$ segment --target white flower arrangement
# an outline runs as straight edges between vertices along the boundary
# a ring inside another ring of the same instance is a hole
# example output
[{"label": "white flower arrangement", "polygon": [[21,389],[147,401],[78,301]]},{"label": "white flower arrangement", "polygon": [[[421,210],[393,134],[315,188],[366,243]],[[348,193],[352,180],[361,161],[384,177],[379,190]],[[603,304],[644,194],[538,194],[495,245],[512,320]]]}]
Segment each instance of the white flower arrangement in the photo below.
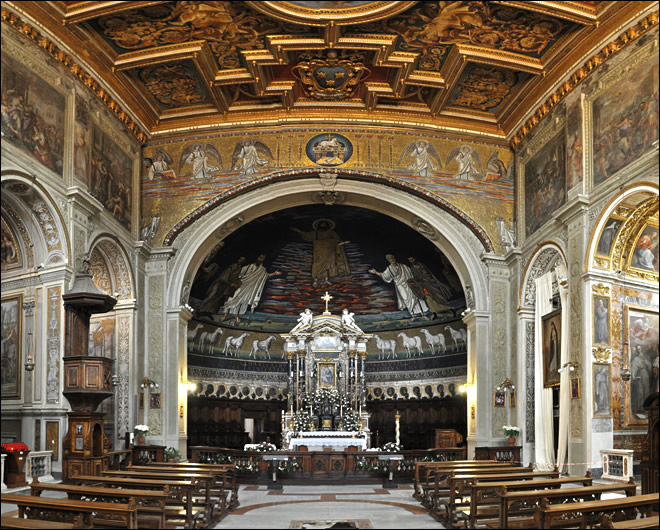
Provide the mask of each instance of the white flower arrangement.
[{"label": "white flower arrangement", "polygon": [[381,450],[387,452],[397,452],[401,450],[401,447],[394,442],[388,442],[382,446]]},{"label": "white flower arrangement", "polygon": [[360,415],[355,412],[348,412],[342,418],[344,430],[347,431],[358,431],[360,427]]},{"label": "white flower arrangement", "polygon": [[146,425],[136,425],[134,428],[134,432],[136,436],[146,436],[149,431],[149,427]]},{"label": "white flower arrangement", "polygon": [[505,436],[510,437],[516,437],[520,434],[520,430],[517,426],[505,425],[504,424],[503,428]]},{"label": "white flower arrangement", "polygon": [[262,442],[252,449],[251,450],[255,451],[268,452],[275,451],[278,449],[277,448],[274,444],[266,442]]}]

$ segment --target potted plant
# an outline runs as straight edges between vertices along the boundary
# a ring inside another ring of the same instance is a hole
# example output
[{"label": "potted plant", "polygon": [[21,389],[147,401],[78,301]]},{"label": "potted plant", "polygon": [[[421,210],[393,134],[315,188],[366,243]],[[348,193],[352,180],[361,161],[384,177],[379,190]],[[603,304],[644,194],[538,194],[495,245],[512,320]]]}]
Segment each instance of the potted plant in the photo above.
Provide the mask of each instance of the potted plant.
[{"label": "potted plant", "polygon": [[509,445],[515,445],[516,439],[520,432],[520,428],[516,427],[517,426],[504,425],[503,428],[505,436],[507,436]]},{"label": "potted plant", "polygon": [[146,436],[150,428],[146,425],[136,425],[134,428],[134,432],[137,443],[137,445],[145,445]]},{"label": "potted plant", "polygon": [[181,452],[177,449],[173,447],[169,447],[167,448],[166,448],[164,453],[165,457],[168,462],[175,462],[180,460],[182,456]]}]

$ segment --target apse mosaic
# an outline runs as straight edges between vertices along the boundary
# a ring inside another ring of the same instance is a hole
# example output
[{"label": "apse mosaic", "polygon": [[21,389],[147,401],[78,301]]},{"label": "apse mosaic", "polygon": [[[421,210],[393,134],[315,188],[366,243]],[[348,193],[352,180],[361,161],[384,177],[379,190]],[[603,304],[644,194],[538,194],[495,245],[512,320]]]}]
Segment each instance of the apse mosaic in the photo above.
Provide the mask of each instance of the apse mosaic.
[{"label": "apse mosaic", "polygon": [[498,216],[507,219],[513,218],[513,167],[511,151],[502,147],[480,143],[461,143],[447,138],[354,129],[325,130],[281,129],[268,132],[198,136],[195,141],[175,141],[152,143],[144,149],[142,171],[142,210],[146,227],[156,215],[160,223],[153,241],[160,242],[179,221],[207,203],[245,191],[254,185],[291,173],[309,171],[309,176],[318,176],[313,169],[326,168],[348,169],[368,172],[385,183],[420,191],[428,198],[447,202],[462,211],[488,234],[495,245],[499,239],[493,219]]},{"label": "apse mosaic", "polygon": [[283,341],[280,334],[289,332],[308,310],[315,316],[327,310],[339,316],[345,308],[364,332],[375,333],[368,347],[369,359],[383,361],[412,360],[440,356],[442,360],[431,363],[434,367],[458,364],[464,361],[467,334],[459,316],[465,307],[465,298],[459,278],[449,260],[422,236],[408,227],[380,213],[359,208],[336,205],[330,210],[324,206],[311,205],[287,209],[255,220],[233,233],[211,251],[198,270],[190,292],[189,303],[194,309],[194,316],[189,325],[188,348],[191,354],[203,356],[194,363],[214,365],[212,359],[257,360],[282,360],[284,356]]}]

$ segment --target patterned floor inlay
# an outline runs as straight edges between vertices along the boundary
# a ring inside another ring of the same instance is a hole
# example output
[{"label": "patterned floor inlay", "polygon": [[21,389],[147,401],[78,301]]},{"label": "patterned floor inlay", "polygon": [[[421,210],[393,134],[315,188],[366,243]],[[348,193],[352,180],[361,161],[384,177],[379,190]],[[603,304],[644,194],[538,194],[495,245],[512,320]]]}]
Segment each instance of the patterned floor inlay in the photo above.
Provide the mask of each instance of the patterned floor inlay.
[{"label": "patterned floor inlay", "polygon": [[346,519],[342,520],[292,520],[289,529],[307,529],[311,530],[330,529],[372,529],[373,527],[368,519]]}]

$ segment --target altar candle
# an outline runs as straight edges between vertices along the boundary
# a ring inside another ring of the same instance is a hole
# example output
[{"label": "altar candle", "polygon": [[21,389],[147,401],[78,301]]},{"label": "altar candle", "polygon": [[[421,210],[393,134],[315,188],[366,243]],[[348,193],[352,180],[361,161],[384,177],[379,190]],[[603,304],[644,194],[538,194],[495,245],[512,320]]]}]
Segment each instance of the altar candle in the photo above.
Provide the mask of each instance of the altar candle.
[{"label": "altar candle", "polygon": [[344,415],[343,414],[343,405],[340,404],[340,416]]}]

